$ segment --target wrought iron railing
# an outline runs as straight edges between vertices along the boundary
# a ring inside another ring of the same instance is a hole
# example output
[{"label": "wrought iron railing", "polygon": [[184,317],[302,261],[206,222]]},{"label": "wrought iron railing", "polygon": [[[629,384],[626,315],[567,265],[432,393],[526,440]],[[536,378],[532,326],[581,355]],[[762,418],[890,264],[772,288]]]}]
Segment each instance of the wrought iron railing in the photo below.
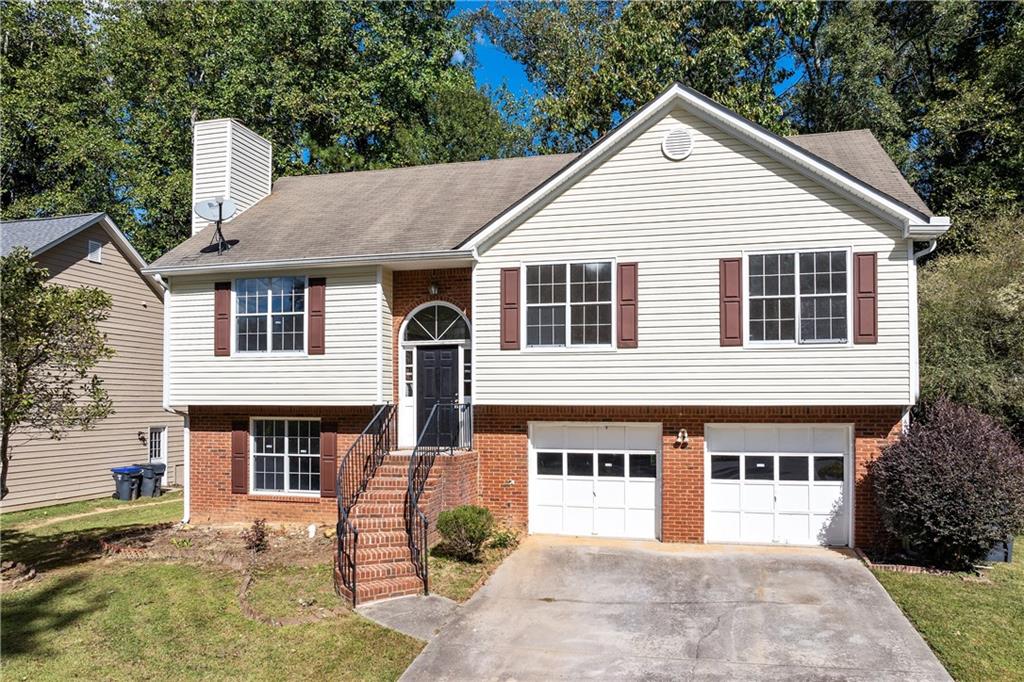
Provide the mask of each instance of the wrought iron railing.
[{"label": "wrought iron railing", "polygon": [[397,444],[397,437],[394,405],[384,404],[379,407],[370,422],[345,454],[338,468],[336,483],[336,491],[338,508],[337,539],[337,565],[341,583],[350,591],[352,602],[355,607],[357,597],[356,552],[359,534],[358,528],[352,523],[349,517],[351,511],[385,457]]},{"label": "wrought iron railing", "polygon": [[411,558],[418,576],[423,582],[425,595],[429,593],[428,543],[429,519],[420,507],[419,503],[432,467],[437,456],[441,454],[451,454],[457,449],[472,449],[472,406],[468,404],[437,402],[432,408],[421,430],[415,447],[410,457],[405,512],[405,521]]}]

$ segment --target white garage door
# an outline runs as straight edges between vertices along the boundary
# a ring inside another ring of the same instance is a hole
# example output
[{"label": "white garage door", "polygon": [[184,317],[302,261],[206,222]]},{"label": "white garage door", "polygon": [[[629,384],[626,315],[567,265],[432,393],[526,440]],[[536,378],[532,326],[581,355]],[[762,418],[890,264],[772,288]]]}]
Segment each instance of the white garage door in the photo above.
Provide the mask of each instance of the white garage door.
[{"label": "white garage door", "polygon": [[658,531],[659,514],[658,509],[660,467],[661,424],[571,424],[531,423],[529,455],[529,527],[531,532],[575,535],[656,539]]},{"label": "white garage door", "polygon": [[850,536],[849,482],[851,478],[850,427],[838,425],[706,425],[705,486],[705,542],[773,543],[801,545],[848,545]]}]

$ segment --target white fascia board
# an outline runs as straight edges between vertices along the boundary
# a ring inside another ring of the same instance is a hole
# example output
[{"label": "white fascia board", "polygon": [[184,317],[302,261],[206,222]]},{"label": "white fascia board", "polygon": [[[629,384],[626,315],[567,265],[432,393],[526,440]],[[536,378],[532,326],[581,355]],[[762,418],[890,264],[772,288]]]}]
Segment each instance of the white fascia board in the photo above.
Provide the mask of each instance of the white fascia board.
[{"label": "white fascia board", "polygon": [[228,264],[210,264],[186,266],[147,267],[144,272],[163,275],[182,275],[245,272],[252,271],[289,270],[337,267],[350,267],[368,265],[388,265],[400,268],[404,264],[411,263],[426,267],[436,264],[440,267],[471,264],[476,260],[473,250],[453,250],[350,256],[243,262]]},{"label": "white fascia board", "polygon": [[553,195],[600,163],[620,146],[632,140],[668,109],[678,104],[708,123],[746,142],[784,164],[842,194],[882,218],[902,229],[906,237],[930,238],[946,232],[950,224],[947,217],[928,217],[898,202],[785,139],[753,123],[695,91],[676,83],[647,105],[625,120],[620,126],[598,141],[575,161],[547,181],[464,243],[461,247],[485,251],[505,234],[506,230],[520,222]]}]

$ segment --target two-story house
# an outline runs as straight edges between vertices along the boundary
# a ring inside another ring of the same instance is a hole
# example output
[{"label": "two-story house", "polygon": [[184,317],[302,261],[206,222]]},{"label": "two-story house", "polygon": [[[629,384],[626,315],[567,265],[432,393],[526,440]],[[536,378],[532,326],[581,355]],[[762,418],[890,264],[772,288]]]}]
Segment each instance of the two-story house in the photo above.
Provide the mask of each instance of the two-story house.
[{"label": "two-story house", "polygon": [[222,230],[231,247],[220,253],[211,227],[197,220],[194,236],[150,266],[168,282],[168,402],[189,414],[188,511],[194,521],[339,521],[340,582],[364,599],[422,589],[424,525],[440,507],[469,500],[489,507],[499,519],[537,533],[657,539],[661,541],[868,545],[879,531],[866,467],[898,433],[918,390],[915,242],[929,242],[948,229],[949,219],[933,216],[868,130],[780,138],[686,87],[675,84],[580,155],[554,155],[270,180],[270,144],[234,120],[196,124],[194,198],[230,197],[241,210]]},{"label": "two-story house", "polygon": [[[4,512],[76,500],[108,496],[115,490],[109,468],[150,461],[167,465],[163,484],[181,485],[183,477],[183,416],[164,409],[163,358],[164,313],[163,306],[164,286],[158,277],[141,273],[146,263],[106,213],[96,213],[33,219],[0,222],[0,253],[5,256],[18,246],[28,249],[39,266],[48,269],[49,284],[70,287],[88,286],[104,290],[111,298],[109,317],[99,325],[114,356],[100,361],[93,371],[102,378],[114,411],[89,430],[74,429],[58,440],[51,439],[48,432],[17,430],[11,442],[12,460],[8,483],[10,492],[3,502]],[[17,306],[19,302],[4,300],[3,306]]]}]

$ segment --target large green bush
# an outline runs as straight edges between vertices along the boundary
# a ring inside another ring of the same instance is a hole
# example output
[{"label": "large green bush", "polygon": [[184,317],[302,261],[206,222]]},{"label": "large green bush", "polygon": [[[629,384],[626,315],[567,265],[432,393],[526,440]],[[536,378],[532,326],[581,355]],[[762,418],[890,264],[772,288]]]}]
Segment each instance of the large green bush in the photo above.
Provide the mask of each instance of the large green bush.
[{"label": "large green bush", "polygon": [[442,536],[444,549],[449,554],[458,559],[472,561],[478,560],[484,543],[489,538],[494,523],[492,514],[485,508],[472,505],[463,505],[443,512],[438,516],[437,527]]},{"label": "large green bush", "polygon": [[925,408],[921,420],[912,425],[902,439],[886,448],[871,470],[883,522],[887,530],[904,543],[907,549],[922,561],[934,566],[955,569],[968,569],[984,558],[994,543],[1024,531],[1024,452],[1009,433],[992,418],[973,409],[942,398]]}]

